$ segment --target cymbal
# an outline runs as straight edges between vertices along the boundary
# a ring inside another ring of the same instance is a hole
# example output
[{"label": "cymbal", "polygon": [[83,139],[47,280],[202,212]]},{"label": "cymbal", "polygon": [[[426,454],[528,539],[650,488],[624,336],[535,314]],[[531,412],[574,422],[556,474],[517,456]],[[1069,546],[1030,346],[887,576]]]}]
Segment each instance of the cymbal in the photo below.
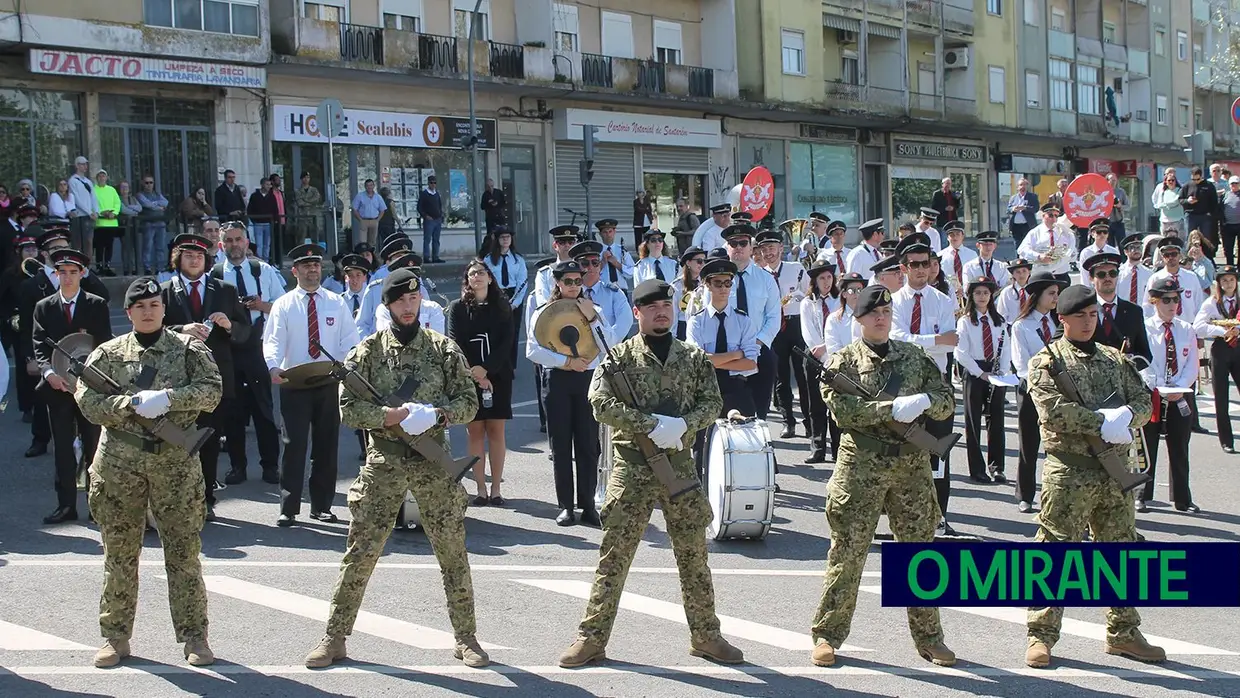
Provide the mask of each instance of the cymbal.
[{"label": "cymbal", "polygon": [[[84,362],[94,348],[94,339],[89,333],[77,332],[68,335],[59,341],[59,345],[67,352]],[[70,359],[60,352],[53,351],[51,359],[52,367],[56,374],[65,379],[71,391],[76,391],[77,377],[70,372],[71,364]]]},{"label": "cymbal", "polygon": [[338,381],[332,374],[334,366],[330,361],[314,361],[295,366],[283,371],[285,382],[279,385],[291,389],[307,389],[320,387]]},{"label": "cymbal", "polygon": [[535,339],[542,346],[564,356],[581,358],[591,361],[599,354],[599,349],[590,327],[577,305],[576,299],[561,299],[550,303],[542,309],[535,326]]}]

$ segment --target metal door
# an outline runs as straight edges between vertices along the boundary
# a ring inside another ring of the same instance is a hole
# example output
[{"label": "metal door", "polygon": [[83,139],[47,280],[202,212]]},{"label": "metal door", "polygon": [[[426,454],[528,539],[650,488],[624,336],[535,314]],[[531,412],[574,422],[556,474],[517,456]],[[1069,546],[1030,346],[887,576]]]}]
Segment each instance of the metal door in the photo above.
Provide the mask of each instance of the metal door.
[{"label": "metal door", "polygon": [[508,226],[514,231],[517,249],[528,253],[541,250],[543,240],[539,230],[538,220],[539,200],[536,174],[534,170],[535,146],[504,146],[502,153],[503,159],[500,188],[505,192],[508,204],[506,213]]}]

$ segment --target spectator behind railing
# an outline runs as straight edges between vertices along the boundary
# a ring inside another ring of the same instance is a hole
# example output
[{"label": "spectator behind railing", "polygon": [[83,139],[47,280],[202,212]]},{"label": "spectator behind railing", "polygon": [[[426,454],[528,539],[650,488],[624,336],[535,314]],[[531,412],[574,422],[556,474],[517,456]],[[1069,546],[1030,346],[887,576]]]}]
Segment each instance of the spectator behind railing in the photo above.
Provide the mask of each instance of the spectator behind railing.
[{"label": "spectator behind railing", "polygon": [[34,183],[31,179],[21,179],[18,184],[18,193],[15,199],[19,204],[26,204],[34,206],[39,210],[40,217],[47,215],[47,209],[45,203],[41,203],[36,196],[36,187]]},{"label": "spectator behind railing", "polygon": [[260,190],[253,193],[249,198],[247,212],[250,219],[249,233],[257,247],[259,259],[269,259],[271,248],[273,222],[277,220],[280,214],[277,200],[271,189],[271,183],[269,178],[263,178],[260,182]]},{"label": "spectator behind railing", "polygon": [[48,202],[48,217],[54,219],[70,219],[77,215],[77,209],[73,194],[71,193],[67,179],[63,178],[57,182],[55,191],[50,194]]},{"label": "spectator behind railing", "polygon": [[143,177],[141,191],[136,195],[142,207],[141,226],[141,259],[145,274],[149,275],[161,261],[168,244],[167,233],[168,210],[169,200],[156,190],[154,175],[148,174]]},{"label": "spectator behind railing", "polygon": [[121,201],[121,210],[118,230],[121,242],[122,274],[131,276],[136,275],[136,270],[141,267],[141,258],[139,254],[142,225],[140,218],[143,211],[143,207],[138,198],[133,193],[127,181],[122,181],[118,189]]}]

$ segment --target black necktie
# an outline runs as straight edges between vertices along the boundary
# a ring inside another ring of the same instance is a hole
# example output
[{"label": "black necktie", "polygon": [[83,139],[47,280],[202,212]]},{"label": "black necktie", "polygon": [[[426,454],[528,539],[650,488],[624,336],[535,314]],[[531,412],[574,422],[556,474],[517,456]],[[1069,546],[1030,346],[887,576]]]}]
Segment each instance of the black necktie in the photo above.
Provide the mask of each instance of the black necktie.
[{"label": "black necktie", "polygon": [[655,273],[658,280],[662,281],[666,281],[664,273],[662,270],[662,266],[659,259],[655,259],[653,262],[655,269]]},{"label": "black necktie", "polygon": [[714,353],[726,353],[728,345],[726,326],[726,312],[720,312],[715,315],[719,322],[715,342],[715,349]]},{"label": "black necktie", "polygon": [[[616,267],[604,261],[603,263],[607,265],[609,270],[610,280],[612,283],[616,283],[618,280],[618,273]],[[606,249],[610,250],[610,246]]]},{"label": "black necktie", "polygon": [[501,286],[505,288],[509,287],[509,271],[507,257],[507,253],[502,257],[501,280]]},{"label": "black necktie", "polygon": [[238,290],[239,295],[243,297],[247,296],[244,278],[240,265],[234,265],[235,284]]},{"label": "black necktie", "polygon": [[354,293],[352,296],[352,312],[355,318],[356,318],[360,308],[359,295]]},{"label": "black necktie", "polygon": [[743,312],[748,313],[748,303],[745,284],[745,275],[743,271],[736,274],[737,284],[737,297],[736,308]]}]

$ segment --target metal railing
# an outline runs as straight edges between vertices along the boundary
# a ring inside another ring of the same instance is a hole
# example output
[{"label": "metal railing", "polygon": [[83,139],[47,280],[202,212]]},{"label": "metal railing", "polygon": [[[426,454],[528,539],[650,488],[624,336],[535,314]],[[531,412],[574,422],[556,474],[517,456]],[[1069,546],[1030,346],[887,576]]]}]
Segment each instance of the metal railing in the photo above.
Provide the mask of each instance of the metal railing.
[{"label": "metal railing", "polygon": [[453,37],[428,34],[418,34],[418,68],[423,70],[440,71],[456,73],[460,72],[457,50],[457,39]]},{"label": "metal railing", "polygon": [[342,61],[383,65],[383,28],[343,23],[340,26],[340,57]]},{"label": "metal railing", "polygon": [[612,57],[590,53],[581,53],[581,80],[583,85],[594,87],[613,88],[613,82]]},{"label": "metal railing", "polygon": [[828,98],[846,102],[859,103],[864,102],[864,86],[841,80],[827,80],[825,84],[825,91]]},{"label": "metal railing", "polygon": [[491,41],[490,46],[490,74],[495,77],[525,79],[524,60],[524,46]]},{"label": "metal railing", "polygon": [[655,61],[638,61],[638,77],[635,87],[636,91],[648,93],[662,94],[666,92],[666,65]]},{"label": "metal railing", "polygon": [[970,118],[968,119],[976,118],[977,114],[977,104],[976,100],[972,99],[948,97],[944,97],[945,114],[948,116]]},{"label": "metal railing", "polygon": [[693,97],[710,98],[714,98],[714,70],[707,68],[687,66],[689,85],[689,95]]}]

